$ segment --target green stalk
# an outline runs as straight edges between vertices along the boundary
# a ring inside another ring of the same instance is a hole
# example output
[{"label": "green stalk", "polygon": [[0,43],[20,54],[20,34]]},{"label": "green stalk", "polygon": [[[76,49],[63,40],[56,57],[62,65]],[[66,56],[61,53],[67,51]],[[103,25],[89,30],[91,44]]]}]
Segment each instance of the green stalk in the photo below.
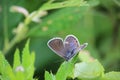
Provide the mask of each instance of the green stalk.
[{"label": "green stalk", "polygon": [[7,19],[8,19],[7,13],[7,9],[6,0],[3,0],[3,30],[4,42],[4,49],[3,47],[4,51],[7,47],[8,46],[9,46],[8,31],[8,23]]}]

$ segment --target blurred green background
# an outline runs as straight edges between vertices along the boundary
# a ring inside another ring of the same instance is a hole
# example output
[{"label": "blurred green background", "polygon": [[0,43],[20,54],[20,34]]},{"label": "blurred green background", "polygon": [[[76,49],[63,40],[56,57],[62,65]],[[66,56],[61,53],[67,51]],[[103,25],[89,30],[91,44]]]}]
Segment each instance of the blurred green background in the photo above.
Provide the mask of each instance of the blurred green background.
[{"label": "blurred green background", "polygon": [[[41,22],[40,23],[32,22],[30,23],[29,28],[27,34],[23,34],[28,36],[19,42],[14,45],[7,53],[6,57],[11,64],[12,65],[13,58],[13,54],[16,48],[23,49],[25,43],[28,38],[30,39],[30,51],[34,51],[36,54],[35,69],[36,67],[35,77],[43,77],[43,74],[45,70],[52,71],[54,74],[58,68],[60,64],[64,60],[57,55],[48,48],[47,43],[48,40],[54,37],[60,37],[65,38],[66,35],[71,34],[75,35],[79,40],[81,44],[86,42],[90,45],[84,50],[88,50],[93,57],[98,59],[103,65],[108,73],[108,71],[120,71],[120,1],[118,0],[86,0],[89,5],[89,6],[72,7],[59,9],[49,10],[47,15],[41,18]],[[11,0],[0,0],[0,50],[4,50],[5,35],[6,33],[9,40],[10,42],[14,37],[13,30],[17,27],[20,22],[23,22],[25,17],[22,14],[18,13],[14,13],[10,12],[10,7],[15,5],[18,6],[23,7],[31,13],[32,12],[40,8],[43,4],[47,2],[49,0]],[[56,0],[56,2],[60,2],[65,0]]]}]

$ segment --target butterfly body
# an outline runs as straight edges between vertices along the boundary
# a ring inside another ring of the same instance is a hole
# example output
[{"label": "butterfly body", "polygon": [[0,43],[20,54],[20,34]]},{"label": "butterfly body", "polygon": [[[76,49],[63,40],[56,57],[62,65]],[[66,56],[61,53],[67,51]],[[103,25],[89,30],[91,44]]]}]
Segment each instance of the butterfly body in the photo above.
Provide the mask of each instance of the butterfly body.
[{"label": "butterfly body", "polygon": [[67,61],[72,58],[75,54],[75,49],[71,50],[73,51],[67,51],[65,56],[64,57],[66,61]]},{"label": "butterfly body", "polygon": [[71,59],[75,54],[76,56],[76,52],[77,53],[87,46],[87,43],[85,43],[82,45],[81,46],[77,38],[73,35],[69,35],[67,36],[66,37],[64,41],[63,40],[63,39],[58,37],[56,38],[52,38],[52,39],[48,41],[48,45],[50,49],[54,51],[55,53],[63,58],[67,61]]}]

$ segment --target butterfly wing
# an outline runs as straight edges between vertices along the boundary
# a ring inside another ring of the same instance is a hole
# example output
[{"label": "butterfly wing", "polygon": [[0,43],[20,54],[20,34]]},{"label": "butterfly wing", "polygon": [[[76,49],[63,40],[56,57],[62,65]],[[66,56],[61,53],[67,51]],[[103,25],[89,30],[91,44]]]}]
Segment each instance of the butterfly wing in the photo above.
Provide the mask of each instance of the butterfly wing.
[{"label": "butterfly wing", "polygon": [[81,45],[80,46],[77,50],[80,51],[86,47],[87,47],[88,43],[85,43]]},{"label": "butterfly wing", "polygon": [[71,50],[71,49],[75,48],[77,48],[81,45],[80,44],[77,38],[73,35],[70,35],[66,36],[66,37],[64,41],[64,46]]},{"label": "butterfly wing", "polygon": [[65,56],[67,60],[71,59],[79,50],[78,49],[80,46],[80,44],[77,38],[73,35],[69,35],[65,38],[64,43],[64,44],[66,51],[66,55]]},{"label": "butterfly wing", "polygon": [[54,52],[58,55],[64,58],[65,54],[64,49],[63,40],[60,38],[54,38],[48,41],[48,47]]}]

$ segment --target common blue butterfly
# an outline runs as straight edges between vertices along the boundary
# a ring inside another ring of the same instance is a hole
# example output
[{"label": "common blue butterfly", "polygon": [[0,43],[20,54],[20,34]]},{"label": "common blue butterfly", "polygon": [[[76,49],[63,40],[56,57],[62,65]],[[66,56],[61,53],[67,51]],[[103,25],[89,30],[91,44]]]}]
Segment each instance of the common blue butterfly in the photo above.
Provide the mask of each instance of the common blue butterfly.
[{"label": "common blue butterfly", "polygon": [[63,58],[67,61],[69,60],[80,51],[88,45],[88,43],[85,43],[81,45],[80,44],[77,38],[73,35],[67,35],[64,41],[63,40],[62,38],[58,37],[50,39],[47,44],[50,49],[58,55]]}]

